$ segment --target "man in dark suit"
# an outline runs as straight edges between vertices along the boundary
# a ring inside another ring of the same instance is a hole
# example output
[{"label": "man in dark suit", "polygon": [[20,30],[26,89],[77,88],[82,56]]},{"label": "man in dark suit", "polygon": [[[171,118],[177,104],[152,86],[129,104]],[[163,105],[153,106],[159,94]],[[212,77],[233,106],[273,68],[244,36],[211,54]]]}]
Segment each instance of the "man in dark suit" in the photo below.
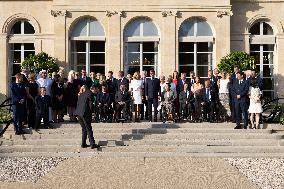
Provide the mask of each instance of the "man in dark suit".
[{"label": "man in dark suit", "polygon": [[211,70],[210,70],[208,72],[208,78],[207,78],[210,82],[210,87],[211,87],[218,93],[219,92],[218,83],[219,77],[213,75],[213,71]]},{"label": "man in dark suit", "polygon": [[75,109],[74,115],[77,115],[78,119],[79,122],[82,128],[82,142],[81,146],[82,148],[86,148],[87,146],[86,141],[88,136],[91,148],[92,149],[101,147],[100,146],[95,144],[94,135],[93,137],[93,132],[91,124],[92,120],[92,111],[93,107],[92,96],[93,94],[85,85],[81,87],[80,92],[78,98],[76,110]]},{"label": "man in dark suit", "polygon": [[238,81],[237,77],[237,73],[240,72],[240,67],[237,65],[235,65],[234,68],[234,72],[231,76],[230,81],[229,90],[230,106],[232,121],[235,122],[236,122],[236,119],[234,105],[234,99],[232,95],[232,89],[234,85],[234,83]]},{"label": "man in dark suit", "polygon": [[107,86],[103,85],[102,84],[101,90],[102,91],[97,94],[97,99],[96,97],[97,103],[96,103],[98,107],[98,109],[97,107],[99,113],[100,121],[109,121],[110,115],[111,114],[110,109],[112,102],[111,96],[108,92],[107,94]]},{"label": "man in dark suit", "polygon": [[194,95],[189,88],[189,84],[185,82],[183,91],[181,91],[179,95],[180,111],[179,109],[181,117],[185,120],[188,119],[190,119],[190,116],[193,111],[193,105],[195,98],[194,100]]},{"label": "man in dark suit", "polygon": [[[210,85],[210,80],[206,80],[205,83],[205,87],[201,89],[201,103],[203,107],[203,116],[205,120],[210,122],[214,122],[214,120],[218,121],[218,113],[217,108],[218,98],[218,94],[213,86]],[[216,112],[216,118],[214,115]]]},{"label": "man in dark suit", "polygon": [[116,90],[117,91],[121,90],[120,89],[120,85],[124,85],[125,86],[125,90],[128,91],[129,89],[129,81],[128,79],[124,77],[124,73],[123,71],[119,71],[118,76],[116,87],[117,87]]},{"label": "man in dark suit", "polygon": [[186,77],[186,73],[181,73],[181,76],[179,80],[178,79],[177,87],[176,92],[177,90],[178,96],[180,92],[184,90],[184,84],[188,84],[189,86],[187,87],[191,88],[191,84],[190,82]]},{"label": "man in dark suit", "polygon": [[260,76],[256,74],[256,70],[252,70],[251,74],[251,78],[253,79],[256,78],[257,80],[258,86],[261,91],[263,91],[264,87],[263,84],[263,80]]},{"label": "man in dark suit", "polygon": [[116,87],[117,83],[117,79],[113,77],[113,73],[114,72],[110,71],[108,73],[108,78],[106,82],[108,87],[108,91],[114,98],[114,94],[115,96],[117,85]]},{"label": "man in dark suit", "polygon": [[81,74],[82,76],[80,78],[80,84],[81,86],[86,85],[90,90],[91,85],[92,87],[92,82],[91,78],[87,76],[86,70],[82,69],[84,70],[81,70]]},{"label": "man in dark suit", "polygon": [[36,132],[40,127],[41,119],[43,119],[44,123],[44,128],[52,128],[49,123],[49,108],[51,105],[51,97],[48,95],[46,95],[46,88],[44,87],[40,87],[39,92],[39,97],[38,95],[35,99],[35,102],[36,113],[35,128]]},{"label": "man in dark suit", "polygon": [[14,119],[13,117],[14,122],[14,126],[15,134],[17,135],[24,134],[23,128],[22,127],[22,123],[24,120],[25,110],[26,106],[25,105],[27,96],[25,86],[22,82],[23,80],[23,76],[19,73],[18,72],[15,76],[16,81],[12,83],[10,88],[11,90],[12,104],[13,113]]},{"label": "man in dark suit", "polygon": [[160,95],[160,83],[159,79],[155,78],[155,72],[154,70],[150,70],[150,74],[151,78],[149,78],[146,80],[145,89],[145,93],[146,99],[148,102],[148,113],[149,121],[152,122],[152,104],[154,107],[154,122],[157,122],[157,118],[158,110],[157,112],[158,103],[158,99]]},{"label": "man in dark suit", "polygon": [[130,101],[131,99],[130,95],[128,91],[126,91],[126,87],[122,84],[121,86],[120,84],[120,90],[116,92],[115,99],[116,104],[115,113],[115,118],[116,120],[121,119],[121,111],[123,111],[123,118],[126,118],[126,116],[129,110]]},{"label": "man in dark suit", "polygon": [[248,121],[248,111],[247,100],[248,96],[249,86],[246,80],[244,80],[244,74],[243,72],[239,72],[237,73],[238,81],[236,82],[234,82],[234,84],[232,87],[232,96],[234,100],[234,104],[236,123],[237,124],[235,128],[236,129],[240,129],[241,127],[240,125],[241,115],[243,115],[244,123],[244,129],[247,129]]},{"label": "man in dark suit", "polygon": [[[148,120],[148,103],[146,99],[145,92],[145,88],[147,77],[147,72],[148,71],[144,70],[141,75],[141,80],[143,81],[143,85],[142,100],[143,104],[141,106],[141,119],[142,121],[145,117],[146,120]],[[145,109],[144,107],[145,105]]]}]

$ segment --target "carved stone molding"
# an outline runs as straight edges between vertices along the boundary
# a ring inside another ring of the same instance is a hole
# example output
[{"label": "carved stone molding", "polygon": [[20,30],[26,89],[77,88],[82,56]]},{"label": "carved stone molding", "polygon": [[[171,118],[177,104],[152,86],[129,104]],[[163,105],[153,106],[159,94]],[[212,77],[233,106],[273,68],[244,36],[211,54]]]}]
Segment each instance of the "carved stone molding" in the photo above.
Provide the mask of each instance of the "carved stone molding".
[{"label": "carved stone molding", "polygon": [[61,16],[65,16],[64,17],[67,15],[67,11],[65,10],[51,10],[51,15],[55,17]]},{"label": "carved stone molding", "polygon": [[115,15],[119,13],[116,11],[112,11],[106,10],[106,16],[109,17],[113,17],[111,16]]},{"label": "carved stone molding", "polygon": [[217,11],[217,16],[218,18],[222,18],[224,16],[233,16],[233,12],[231,11]]},{"label": "carved stone molding", "polygon": [[178,11],[162,11],[162,16],[165,17],[172,16],[179,17],[181,13]]}]

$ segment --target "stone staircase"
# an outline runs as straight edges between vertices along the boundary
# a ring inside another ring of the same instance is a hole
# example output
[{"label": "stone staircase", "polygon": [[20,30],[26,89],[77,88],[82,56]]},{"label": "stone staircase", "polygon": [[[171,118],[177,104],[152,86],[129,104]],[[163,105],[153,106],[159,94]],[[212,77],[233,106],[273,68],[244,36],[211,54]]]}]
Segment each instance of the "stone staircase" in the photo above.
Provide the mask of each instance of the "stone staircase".
[{"label": "stone staircase", "polygon": [[14,135],[12,125],[0,140],[0,157],[25,156],[75,157],[82,156],[121,156],[166,157],[178,157],[182,156],[201,157],[283,157],[284,149],[284,127],[277,125],[267,125],[266,129],[256,130],[249,129],[247,130],[234,130],[234,124],[228,123],[184,123],[178,124],[148,123],[111,123],[107,124],[103,123],[96,123],[92,124],[96,142],[103,147],[97,151],[89,148],[83,149],[80,148],[81,140],[81,129],[79,124],[74,124],[65,123],[55,125],[55,129],[42,129],[38,132],[33,131],[26,129],[29,134],[21,135]]}]

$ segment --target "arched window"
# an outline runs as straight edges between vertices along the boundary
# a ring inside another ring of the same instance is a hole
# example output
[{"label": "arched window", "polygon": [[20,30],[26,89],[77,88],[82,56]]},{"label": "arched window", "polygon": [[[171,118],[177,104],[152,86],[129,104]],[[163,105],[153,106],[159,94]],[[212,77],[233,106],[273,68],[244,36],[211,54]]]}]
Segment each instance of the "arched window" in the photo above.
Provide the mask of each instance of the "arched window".
[{"label": "arched window", "polygon": [[35,54],[34,39],[34,35],[35,31],[34,28],[31,23],[27,20],[20,20],[16,22],[15,22],[11,29],[10,33],[9,34],[9,42],[8,40],[9,46],[9,74],[11,79],[14,80],[14,76],[15,74],[20,72],[21,70],[21,64],[24,60],[27,57],[31,54]]},{"label": "arched window", "polygon": [[269,23],[262,21],[256,23],[249,29],[250,35],[250,54],[255,57],[256,65],[256,70],[260,75],[263,79],[264,87],[263,93],[265,97],[272,98],[274,97],[274,91],[273,62],[274,57],[275,39],[274,32],[273,30]]},{"label": "arched window", "polygon": [[75,24],[71,33],[71,49],[72,59],[71,68],[77,71],[81,71],[83,69],[87,71],[87,73],[92,72],[105,74],[105,34],[103,26],[96,20],[88,18],[81,20]]},{"label": "arched window", "polygon": [[205,21],[195,18],[197,19],[191,19],[186,21],[181,24],[179,31],[179,68],[180,72],[184,72],[188,73],[193,70],[196,74],[202,78],[206,78],[208,74],[208,70],[212,69],[213,63],[213,43],[214,39],[212,30],[209,24]]},{"label": "arched window", "polygon": [[124,31],[125,52],[126,52],[125,56],[124,69],[125,73],[130,73],[132,74],[137,71],[142,72],[143,70],[147,70],[149,74],[149,70],[154,69],[158,76],[158,63],[159,41],[159,33],[157,28],[153,22],[149,19],[143,18],[138,18],[138,19],[131,21],[126,27]]}]

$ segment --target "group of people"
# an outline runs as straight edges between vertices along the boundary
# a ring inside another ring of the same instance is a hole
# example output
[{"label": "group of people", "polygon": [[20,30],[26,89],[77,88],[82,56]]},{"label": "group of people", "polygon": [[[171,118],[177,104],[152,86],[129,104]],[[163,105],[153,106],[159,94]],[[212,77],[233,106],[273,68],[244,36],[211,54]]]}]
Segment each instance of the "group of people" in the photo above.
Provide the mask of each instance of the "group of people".
[{"label": "group of people", "polygon": [[241,128],[241,121],[243,117],[243,128],[247,128],[249,123],[248,118],[250,114],[250,123],[253,128],[258,128],[259,124],[260,116],[262,112],[261,99],[263,87],[262,80],[254,70],[247,70],[245,73],[240,71],[239,67],[235,66],[233,74],[223,72],[219,73],[218,69],[208,70],[208,78],[201,78],[190,71],[188,78],[187,73],[179,73],[175,71],[172,75],[156,77],[154,70],[139,72],[125,76],[123,71],[118,71],[118,78],[114,78],[112,71],[107,72],[106,77],[103,74],[91,72],[88,77],[86,70],[81,70],[81,74],[72,70],[68,73],[68,77],[66,78],[62,69],[57,73],[53,73],[50,79],[47,71],[43,70],[37,75],[26,70],[22,70],[22,72],[15,75],[16,80],[11,85],[11,93],[13,106],[14,122],[16,134],[23,134],[22,124],[26,122],[31,129],[39,130],[42,119],[46,128],[52,128],[52,122],[64,122],[63,115],[68,114],[71,122],[78,122],[83,123],[82,116],[82,107],[78,98],[87,91],[90,98],[92,106],[87,112],[92,114],[88,118],[88,122],[117,122],[123,120],[138,122],[145,120],[152,122],[157,122],[158,118],[163,121],[171,120],[176,121],[184,121],[197,122],[206,121],[210,122],[229,121],[236,122],[236,129]]}]

